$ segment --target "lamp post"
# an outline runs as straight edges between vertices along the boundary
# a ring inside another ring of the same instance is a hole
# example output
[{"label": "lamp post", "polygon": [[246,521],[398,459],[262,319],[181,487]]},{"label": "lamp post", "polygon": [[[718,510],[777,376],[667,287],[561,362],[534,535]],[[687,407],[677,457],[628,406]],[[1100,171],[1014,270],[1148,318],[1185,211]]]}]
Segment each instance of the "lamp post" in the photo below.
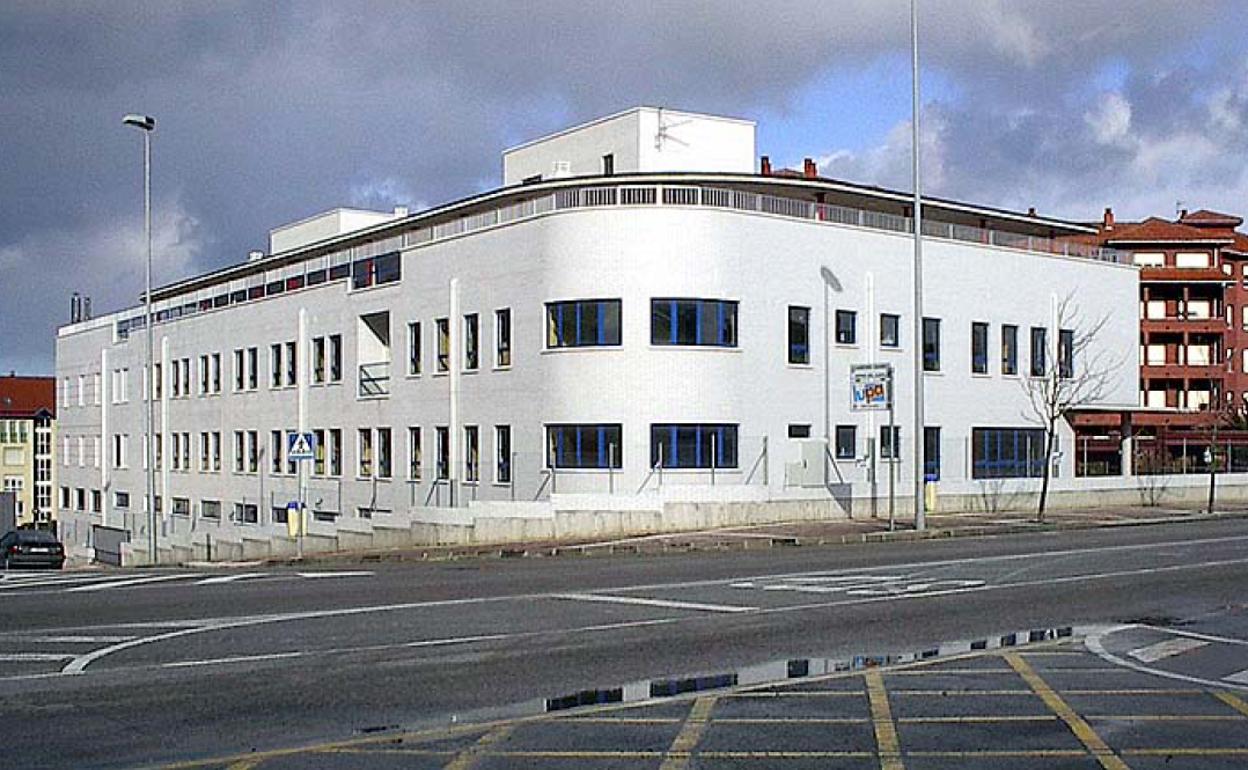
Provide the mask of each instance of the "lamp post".
[{"label": "lamp post", "polygon": [[156,391],[154,378],[153,355],[152,272],[151,188],[150,171],[150,137],[155,125],[155,118],[139,114],[126,114],[123,119],[123,124],[142,130],[144,142],[144,210],[146,243],[145,318],[146,347],[145,366],[147,389],[147,404],[145,412],[146,460],[147,469],[146,476],[150,560],[152,564],[158,563],[156,524],[154,417]]},{"label": "lamp post", "polygon": [[914,448],[914,504],[916,530],[924,530],[926,526],[924,486],[925,482],[924,442],[924,371],[922,285],[922,229],[920,159],[920,86],[918,40],[918,0],[911,0],[912,107],[913,230],[914,346],[914,414],[915,434],[912,440]]}]

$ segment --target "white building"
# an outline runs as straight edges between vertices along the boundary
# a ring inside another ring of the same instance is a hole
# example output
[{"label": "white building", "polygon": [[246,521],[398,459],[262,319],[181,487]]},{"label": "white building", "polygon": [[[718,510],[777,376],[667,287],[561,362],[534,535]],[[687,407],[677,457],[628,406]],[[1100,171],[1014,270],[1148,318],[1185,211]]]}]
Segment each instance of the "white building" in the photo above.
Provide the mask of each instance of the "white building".
[{"label": "white building", "polygon": [[[660,517],[627,519],[620,529],[662,528],[663,503],[698,500],[753,520],[883,512],[887,493],[885,414],[850,411],[850,367],[870,363],[893,365],[899,402],[898,511],[902,510],[914,459],[912,247],[908,195],[797,174],[756,174],[752,123],[641,107],[506,151],[503,188],[418,213],[332,212],[272,231],[271,253],[158,289],[155,298],[158,488],[161,547],[200,548],[208,536],[251,553],[289,550],[285,509],[304,481],[315,536],[346,542],[346,533],[431,532],[424,525],[455,528],[483,517],[549,519],[561,511],[659,511]],[[1124,356],[1103,405],[1129,407],[1136,399],[1138,275],[1113,252],[1051,239],[1093,232],[1082,225],[960,203],[925,201],[924,316],[931,319],[925,390],[929,471],[939,475],[942,501],[1010,488],[1033,490],[1040,466],[1037,426],[1026,419],[1022,382],[1045,342],[1066,338],[1054,324],[1054,303],[1070,296],[1088,320],[1109,319],[1094,344]],[[142,306],[60,329],[57,343],[63,532],[69,542],[86,543],[88,523],[127,528],[137,550],[145,542]],[[317,443],[315,462],[293,463],[286,456],[290,432],[311,431]],[[89,404],[74,394],[75,383],[98,376],[106,391]],[[1058,476],[1073,483],[1072,456],[1058,458]],[[105,449],[88,459],[79,448],[97,444]]]}]

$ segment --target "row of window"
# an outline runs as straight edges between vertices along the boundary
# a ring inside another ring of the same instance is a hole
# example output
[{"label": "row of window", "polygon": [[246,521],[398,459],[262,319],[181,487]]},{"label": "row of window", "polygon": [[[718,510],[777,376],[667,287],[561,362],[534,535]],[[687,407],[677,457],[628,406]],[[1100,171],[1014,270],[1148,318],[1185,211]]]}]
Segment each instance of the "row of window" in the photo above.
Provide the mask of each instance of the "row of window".
[{"label": "row of window", "polygon": [[[512,361],[512,320],[510,307],[494,310],[494,368],[510,368]],[[481,327],[479,313],[470,313],[463,316],[463,370],[468,371],[479,370],[481,363]],[[422,322],[408,322],[408,351],[407,374],[413,376],[422,374],[424,370],[424,351]],[[435,322],[436,347],[435,370],[441,374],[450,370],[450,323],[448,318],[437,318]]]}]

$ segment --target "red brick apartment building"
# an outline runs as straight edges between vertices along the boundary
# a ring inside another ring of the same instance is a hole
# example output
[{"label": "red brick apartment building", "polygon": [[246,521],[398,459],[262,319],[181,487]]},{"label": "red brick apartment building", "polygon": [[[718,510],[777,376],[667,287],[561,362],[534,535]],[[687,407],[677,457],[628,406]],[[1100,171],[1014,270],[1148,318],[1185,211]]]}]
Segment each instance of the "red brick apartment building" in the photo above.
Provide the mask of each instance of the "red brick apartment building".
[{"label": "red brick apartment building", "polygon": [[1181,212],[1175,221],[1154,217],[1137,222],[1116,222],[1111,209],[1106,209],[1095,240],[1101,245],[1128,252],[1140,269],[1140,410],[1127,413],[1087,413],[1076,416],[1077,452],[1085,473],[1114,472],[1118,447],[1125,436],[1135,437],[1137,464],[1151,462],[1188,469],[1204,464],[1204,456],[1215,422],[1221,430],[1218,445],[1226,444],[1220,467],[1248,470],[1248,432],[1233,430],[1242,425],[1233,418],[1248,413],[1248,236],[1237,231],[1244,219],[1206,210]]}]

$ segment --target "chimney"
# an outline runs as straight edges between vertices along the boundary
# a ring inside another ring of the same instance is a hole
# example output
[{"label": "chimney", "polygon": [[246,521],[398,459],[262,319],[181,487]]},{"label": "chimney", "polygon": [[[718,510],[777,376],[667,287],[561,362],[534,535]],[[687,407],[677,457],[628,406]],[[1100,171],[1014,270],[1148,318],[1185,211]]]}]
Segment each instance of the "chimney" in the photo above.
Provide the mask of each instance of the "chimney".
[{"label": "chimney", "polygon": [[409,208],[406,206],[394,206],[393,213],[396,218],[400,218],[407,217],[409,213]]},{"label": "chimney", "polygon": [[772,176],[772,168],[770,159],[768,155],[762,155],[760,163],[760,171],[763,176]]},{"label": "chimney", "polygon": [[80,297],[78,292],[73,292],[71,298],[71,312],[70,323],[77,323],[81,320],[80,313]]},{"label": "chimney", "polygon": [[81,312],[82,320],[91,320],[92,316],[91,307],[91,299],[89,296],[85,296],[82,301]]},{"label": "chimney", "polygon": [[252,250],[248,252],[248,262],[254,262],[263,259],[265,253],[261,250]]},{"label": "chimney", "polygon": [[1181,209],[1179,219],[1181,221],[1186,219],[1188,215],[1188,210],[1184,208],[1185,209]]},{"label": "chimney", "polygon": [[1111,207],[1106,207],[1104,211],[1103,220],[1103,230],[1112,230],[1114,226],[1114,215]]},{"label": "chimney", "polygon": [[1036,217],[1037,215],[1036,209],[1033,205],[1033,207],[1029,207],[1027,214],[1030,217]]},{"label": "chimney", "polygon": [[803,176],[808,179],[813,179],[818,177],[817,167],[815,161],[811,158],[807,157],[804,160]]}]

